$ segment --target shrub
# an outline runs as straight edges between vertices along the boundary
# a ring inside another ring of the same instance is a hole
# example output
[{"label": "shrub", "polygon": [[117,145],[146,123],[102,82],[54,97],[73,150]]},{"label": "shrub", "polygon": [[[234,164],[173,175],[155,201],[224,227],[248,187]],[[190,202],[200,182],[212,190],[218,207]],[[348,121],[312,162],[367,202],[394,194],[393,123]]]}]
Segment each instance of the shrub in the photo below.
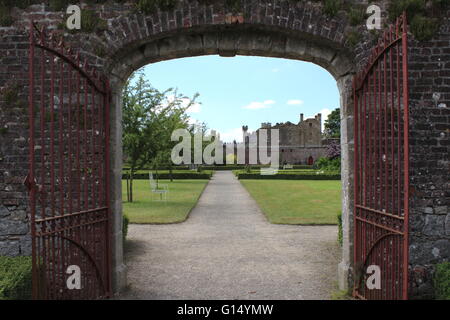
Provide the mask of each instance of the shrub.
[{"label": "shrub", "polygon": [[342,220],[342,212],[339,212],[337,216],[338,222],[338,241],[340,245],[341,247],[343,243],[343,237]]},{"label": "shrub", "polygon": [[450,300],[450,262],[445,262],[436,265],[436,269],[433,281],[434,283],[435,295],[436,299],[443,300]]},{"label": "shrub", "polygon": [[31,299],[32,285],[32,267],[31,256],[10,257],[0,256],[0,300],[26,300]]},{"label": "shrub", "polygon": [[128,232],[129,218],[126,214],[123,214],[123,223],[122,227],[123,239],[125,242]]},{"label": "shrub", "polygon": [[318,169],[326,171],[337,171],[339,172],[341,168],[341,159],[339,158],[331,159],[323,157],[324,158],[321,158],[315,163],[315,167]]}]

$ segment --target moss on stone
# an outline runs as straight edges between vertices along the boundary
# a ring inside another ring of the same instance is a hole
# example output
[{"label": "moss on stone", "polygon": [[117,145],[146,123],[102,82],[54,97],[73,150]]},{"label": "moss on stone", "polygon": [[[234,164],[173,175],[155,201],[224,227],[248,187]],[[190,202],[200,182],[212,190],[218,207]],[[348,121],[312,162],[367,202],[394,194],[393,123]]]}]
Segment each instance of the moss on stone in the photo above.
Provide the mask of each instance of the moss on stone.
[{"label": "moss on stone", "polygon": [[11,15],[11,9],[5,5],[0,3],[0,26],[3,27],[7,27],[12,25],[14,21]]},{"label": "moss on stone", "polygon": [[106,20],[100,18],[94,10],[89,10],[85,9],[81,11],[81,30],[88,33],[95,32],[103,31],[107,29],[107,24]]},{"label": "moss on stone", "polygon": [[353,7],[349,8],[347,12],[349,20],[350,25],[352,26],[356,26],[364,23],[366,19],[366,10],[363,8],[359,6],[355,7]]},{"label": "moss on stone", "polygon": [[52,11],[65,11],[65,10],[68,6],[70,3],[70,1],[68,0],[50,0],[49,2],[49,6]]},{"label": "moss on stone", "polygon": [[19,98],[20,86],[17,84],[10,84],[6,86],[5,86],[1,92],[2,97],[3,99],[4,105],[9,106],[11,106],[18,103],[19,102]]},{"label": "moss on stone", "polygon": [[339,11],[343,8],[343,1],[341,0],[324,0],[323,3],[323,10],[324,14],[330,17],[332,17],[336,16]]},{"label": "moss on stone", "polygon": [[428,18],[418,14],[413,17],[410,23],[410,28],[416,39],[420,41],[425,41],[431,39],[435,33],[439,30],[439,23],[438,19],[434,18]]},{"label": "moss on stone", "polygon": [[176,6],[177,0],[138,0],[137,4],[136,5],[139,11],[145,14],[151,14],[155,12],[159,9],[164,11],[165,10],[170,10],[174,8]]},{"label": "moss on stone", "polygon": [[430,40],[435,35],[439,28],[441,18],[443,18],[450,6],[450,1],[446,0],[399,0],[397,1],[391,1],[388,8],[388,16],[391,22],[393,22],[404,12],[406,12],[411,31],[417,40],[422,41]]},{"label": "moss on stone", "polygon": [[360,32],[353,30],[349,32],[346,38],[346,44],[353,49],[354,48],[355,48],[357,44],[361,41],[362,36]]}]

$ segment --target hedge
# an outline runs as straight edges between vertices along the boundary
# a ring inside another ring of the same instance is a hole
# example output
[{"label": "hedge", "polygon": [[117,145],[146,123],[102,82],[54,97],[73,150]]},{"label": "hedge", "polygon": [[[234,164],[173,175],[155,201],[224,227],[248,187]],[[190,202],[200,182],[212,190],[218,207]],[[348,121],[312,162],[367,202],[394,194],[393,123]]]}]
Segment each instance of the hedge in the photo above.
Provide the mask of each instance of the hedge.
[{"label": "hedge", "polygon": [[[174,172],[171,177],[175,180],[184,179],[204,179],[208,180],[212,177],[212,173],[199,173],[195,172],[187,173],[178,173]],[[133,175],[133,179],[141,180],[145,179],[148,180],[149,178],[149,174],[147,173],[138,173]],[[154,172],[153,176],[155,180],[156,178],[160,179],[164,179],[166,180],[170,179],[170,174],[166,173],[158,174],[157,176]],[[121,179],[126,179],[128,175],[127,174],[123,174]]]},{"label": "hedge", "polygon": [[262,180],[341,180],[341,174],[290,174],[286,173],[271,175],[262,175],[259,173],[238,173],[237,175],[238,179],[243,180],[251,179]]},{"label": "hedge", "polygon": [[27,256],[11,257],[0,256],[0,300],[27,300],[31,299],[32,287],[32,262],[31,257]]},{"label": "hedge", "polygon": [[[159,167],[158,170],[171,170],[169,169],[176,170],[190,170],[189,166],[185,165],[181,166],[174,166],[170,168],[168,167]],[[130,168],[128,166],[124,166],[123,169],[123,171],[129,171]],[[156,170],[153,168],[143,168],[140,170],[145,170],[149,171],[152,170]]]},{"label": "hedge", "polygon": [[436,269],[433,281],[434,282],[435,298],[441,300],[450,300],[450,262],[445,262],[436,265]]},{"label": "hedge", "polygon": [[[222,171],[227,170],[243,170],[247,167],[244,165],[221,165],[223,166],[217,165],[219,166],[202,166],[203,169],[206,170]],[[313,166],[307,165],[293,165],[293,169],[313,169]],[[251,170],[258,170],[261,168],[266,168],[271,167],[268,165],[254,165],[250,166]],[[280,165],[279,169],[283,169],[283,165]],[[285,170],[289,170],[291,169],[287,169]]]}]

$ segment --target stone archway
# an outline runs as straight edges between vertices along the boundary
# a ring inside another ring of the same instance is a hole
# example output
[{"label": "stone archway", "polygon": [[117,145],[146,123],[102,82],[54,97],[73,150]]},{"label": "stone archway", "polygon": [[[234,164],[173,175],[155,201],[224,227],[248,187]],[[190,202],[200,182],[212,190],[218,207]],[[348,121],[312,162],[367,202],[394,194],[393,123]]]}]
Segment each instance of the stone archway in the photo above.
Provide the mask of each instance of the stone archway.
[{"label": "stone archway", "polygon": [[[87,21],[79,31],[69,32],[65,29],[65,7],[61,3],[49,5],[49,1],[32,0],[15,4],[14,8],[4,7],[0,19],[0,132],[2,143],[0,147],[0,255],[31,255],[30,214],[29,196],[23,182],[29,171],[29,136],[27,110],[29,35],[30,20],[64,37],[66,44],[78,50],[87,63],[108,74],[112,82],[114,93],[112,133],[112,170],[111,205],[114,215],[114,286],[117,291],[125,283],[121,242],[121,193],[119,188],[121,165],[120,93],[123,82],[132,71],[143,65],[173,58],[210,54],[232,56],[237,54],[287,58],[313,62],[325,68],[336,79],[341,95],[341,127],[343,195],[343,259],[339,268],[339,280],[341,289],[351,285],[353,224],[352,210],[353,202],[353,136],[351,78],[354,71],[363,69],[377,36],[367,30],[364,19],[351,26],[346,8],[369,5],[369,1],[352,0],[342,1],[348,7],[330,11],[322,1],[258,0],[235,0],[232,9],[225,0],[176,0],[163,10],[153,7],[138,11],[136,6],[141,0],[80,2],[80,6]],[[409,254],[410,297],[433,297],[432,279],[436,264],[449,260],[450,220],[448,189],[448,159],[450,144],[448,117],[450,100],[448,79],[450,72],[449,56],[450,12],[448,6],[436,11],[441,12],[440,29],[436,29],[428,41],[418,41],[421,37],[409,37],[410,145]],[[385,14],[393,0],[381,0],[377,2]]]},{"label": "stone archway", "polygon": [[183,29],[160,37],[139,41],[133,46],[127,46],[117,52],[108,68],[113,96],[111,115],[111,122],[112,200],[111,207],[114,214],[113,267],[113,285],[118,291],[125,282],[125,272],[123,261],[122,237],[120,224],[122,211],[121,187],[122,154],[121,115],[121,95],[123,84],[133,71],[147,64],[177,58],[216,54],[225,57],[231,57],[237,55],[276,57],[312,62],[323,67],[336,79],[341,98],[341,119],[342,181],[343,191],[342,198],[344,239],[343,246],[343,259],[339,267],[339,284],[342,289],[347,289],[352,261],[352,230],[351,226],[353,210],[352,190],[353,186],[353,168],[352,164],[353,154],[353,142],[351,81],[354,70],[351,55],[345,48],[331,41],[327,41],[319,36],[312,36],[296,35],[277,27],[273,28],[255,26],[233,25],[224,27],[213,26],[206,28]]},{"label": "stone archway", "polygon": [[[259,0],[240,0],[238,11],[228,8],[224,0],[211,1],[197,0],[176,0],[174,7],[145,13],[135,11],[136,0],[118,4],[113,2],[80,4],[89,22],[81,30],[68,33],[64,26],[66,18],[63,13],[66,8],[53,8],[45,3],[33,4],[24,9],[15,8],[12,12],[14,23],[8,27],[0,26],[1,47],[0,89],[22,87],[25,91],[19,96],[26,101],[26,91],[28,86],[27,63],[25,58],[28,54],[28,32],[30,20],[62,35],[68,45],[79,50],[83,58],[107,75],[110,79],[113,93],[111,116],[111,174],[110,206],[113,214],[113,252],[112,257],[113,285],[116,292],[124,286],[126,273],[123,263],[120,177],[122,168],[121,96],[121,90],[124,82],[133,71],[147,64],[170,59],[215,54],[223,56],[246,55],[284,58],[312,62],[326,69],[336,80],[340,93],[343,197],[343,259],[339,268],[340,288],[346,289],[351,281],[352,253],[353,171],[352,76],[368,55],[372,38],[361,24],[362,38],[350,44],[349,35],[358,28],[350,26],[345,12],[341,11],[332,15],[325,13],[324,6],[321,1]],[[20,106],[12,106],[6,117],[0,109],[0,120],[5,119],[18,129],[20,138],[11,135],[6,138],[12,141],[1,148],[2,153],[19,158],[19,162],[0,162],[0,171],[18,171],[17,179],[7,182],[8,190],[1,195],[9,207],[8,212],[16,211],[25,217],[20,221],[5,217],[7,226],[14,230],[7,232],[7,236],[16,239],[10,242],[7,238],[6,252],[14,254],[31,254],[29,222],[25,213],[28,205],[28,194],[21,184],[28,171],[26,113],[21,110],[15,115]],[[1,217],[5,208],[0,207]],[[0,243],[6,243],[0,237]]]}]

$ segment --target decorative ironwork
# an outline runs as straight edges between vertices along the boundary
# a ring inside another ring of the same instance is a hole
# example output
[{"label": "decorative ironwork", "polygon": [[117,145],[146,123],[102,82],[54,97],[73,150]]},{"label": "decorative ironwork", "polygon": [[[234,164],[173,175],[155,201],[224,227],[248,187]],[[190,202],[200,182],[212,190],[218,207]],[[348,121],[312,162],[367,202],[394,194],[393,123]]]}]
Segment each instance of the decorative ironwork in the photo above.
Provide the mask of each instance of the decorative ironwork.
[{"label": "decorative ironwork", "polygon": [[[354,94],[354,102],[355,162],[354,167],[355,189],[354,216],[354,251],[355,277],[354,296],[365,299],[408,299],[408,233],[409,143],[408,137],[409,119],[407,18],[405,12],[392,27],[384,32],[368,60],[366,68],[356,75],[353,82]],[[366,271],[369,265],[377,265],[381,271],[381,289],[369,289],[366,285],[367,276]]]},{"label": "decorative ironwork", "polygon": [[[30,192],[33,273],[33,298],[38,299],[98,299],[111,297],[110,242],[109,179],[109,110],[110,92],[108,80],[101,76],[66,45],[62,39],[58,39],[52,34],[46,35],[44,28],[38,30],[31,22],[30,33],[29,74],[29,94],[30,170],[25,182]],[[70,266],[77,266],[80,270],[80,289],[66,285],[71,275],[67,273]]]}]

